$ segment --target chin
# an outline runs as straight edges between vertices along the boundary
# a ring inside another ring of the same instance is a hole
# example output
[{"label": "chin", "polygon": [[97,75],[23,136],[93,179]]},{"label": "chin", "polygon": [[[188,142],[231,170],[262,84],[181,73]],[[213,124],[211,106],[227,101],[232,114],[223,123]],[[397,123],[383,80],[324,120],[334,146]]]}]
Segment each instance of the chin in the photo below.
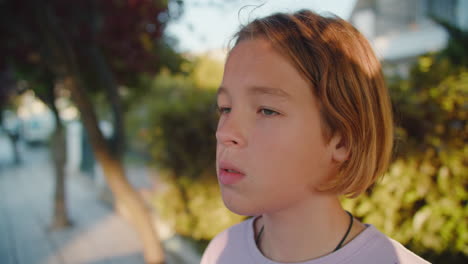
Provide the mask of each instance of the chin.
[{"label": "chin", "polygon": [[230,190],[221,190],[222,194],[222,198],[225,206],[232,212],[239,215],[246,216],[253,216],[257,215],[262,214],[260,208],[256,207],[254,203],[250,200],[245,197],[241,197],[239,194],[235,193]]}]

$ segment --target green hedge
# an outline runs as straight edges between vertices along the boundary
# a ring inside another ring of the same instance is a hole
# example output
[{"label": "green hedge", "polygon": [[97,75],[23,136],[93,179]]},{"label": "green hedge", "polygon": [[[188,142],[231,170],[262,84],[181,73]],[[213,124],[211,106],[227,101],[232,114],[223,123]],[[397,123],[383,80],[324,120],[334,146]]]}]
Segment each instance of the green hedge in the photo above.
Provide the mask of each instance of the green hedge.
[{"label": "green hedge", "polygon": [[466,164],[466,156],[468,149],[442,151],[438,152],[432,150],[428,150],[420,155],[397,159],[391,166],[388,172],[378,184],[368,193],[355,199],[343,201],[344,207],[351,211],[364,222],[371,223],[384,233],[406,245],[416,252],[429,257],[434,261],[437,256],[443,254],[452,256],[460,254],[468,256],[468,237],[467,178],[468,172]]}]

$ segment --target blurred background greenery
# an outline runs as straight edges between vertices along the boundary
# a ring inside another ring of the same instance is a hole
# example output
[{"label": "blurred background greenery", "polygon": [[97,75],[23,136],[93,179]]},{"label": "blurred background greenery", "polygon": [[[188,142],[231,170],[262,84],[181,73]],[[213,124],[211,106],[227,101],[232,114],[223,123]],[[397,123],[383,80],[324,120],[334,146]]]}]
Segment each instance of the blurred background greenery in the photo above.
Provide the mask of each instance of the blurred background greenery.
[{"label": "blurred background greenery", "polygon": [[[215,170],[215,133],[217,118],[215,107],[215,94],[223,74],[223,59],[211,54],[196,55],[179,52],[174,48],[178,40],[162,34],[165,23],[170,19],[176,20],[183,10],[183,1],[161,1],[161,5],[151,6],[158,15],[158,22],[136,34],[131,27],[126,28],[133,49],[138,51],[136,55],[127,54],[127,47],[115,47],[110,44],[123,41],[109,30],[105,38],[93,38],[89,48],[74,38],[87,34],[101,36],[94,31],[76,32],[70,38],[78,56],[77,62],[85,74],[81,77],[98,119],[116,121],[117,112],[121,113],[122,138],[114,137],[109,142],[123,142],[125,160],[136,160],[142,166],[155,166],[166,187],[151,194],[151,206],[165,222],[169,223],[176,233],[191,241],[202,252],[210,240],[221,231],[245,219],[230,212],[225,208],[220,195]],[[370,223],[433,263],[466,263],[468,259],[468,126],[468,32],[435,17],[433,19],[448,32],[449,39],[444,49],[418,56],[412,63],[408,75],[399,74],[395,71],[386,71],[386,78],[394,106],[396,127],[395,155],[388,172],[374,187],[357,199],[343,199],[344,206],[363,222]],[[3,43],[3,52],[14,47],[15,53],[8,53],[6,62],[20,90],[31,89],[50,107],[54,107],[55,97],[62,98],[66,105],[72,105],[73,96],[63,88],[49,99],[47,92],[56,82],[68,61],[59,59],[60,55],[41,46],[29,54],[25,44],[34,44],[35,32],[30,32],[15,41]],[[129,16],[141,17],[141,9],[126,9],[116,4],[105,11],[114,14],[118,10]],[[108,100],[113,95],[105,90],[113,85],[120,100],[121,109],[116,111]],[[27,32],[23,27],[11,27],[16,18],[4,13],[3,22],[9,31]],[[87,61],[94,56],[108,62],[107,68],[115,80],[106,79],[105,67],[95,68],[96,61]],[[82,17],[72,15],[70,22],[78,28],[83,22]],[[14,99],[2,104],[2,108],[12,109],[16,108]],[[167,11],[169,3],[179,6],[172,13]],[[44,54],[53,59],[45,63],[40,59]],[[2,90],[0,101],[6,102],[7,93]],[[119,152],[119,144],[109,144],[111,149]],[[111,28],[123,26],[111,20]],[[143,14],[151,20],[154,14]],[[393,67],[384,63],[384,69]],[[81,106],[83,118],[86,114]],[[154,37],[154,43],[149,40]]]}]

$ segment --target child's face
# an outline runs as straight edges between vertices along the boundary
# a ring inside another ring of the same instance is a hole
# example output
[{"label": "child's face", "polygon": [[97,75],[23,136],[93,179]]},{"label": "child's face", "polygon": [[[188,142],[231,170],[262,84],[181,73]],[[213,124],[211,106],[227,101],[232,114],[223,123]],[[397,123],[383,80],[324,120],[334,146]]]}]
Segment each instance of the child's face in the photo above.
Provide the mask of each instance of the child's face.
[{"label": "child's face", "polygon": [[[231,211],[243,215],[253,215],[285,209],[315,194],[313,187],[337,171],[334,159],[334,148],[331,143],[327,144],[323,136],[318,105],[309,85],[299,72],[264,39],[244,40],[232,50],[226,63],[224,76],[217,100],[221,113],[216,134],[217,142],[217,172],[224,202]],[[227,172],[225,168],[234,169],[242,173]]]}]

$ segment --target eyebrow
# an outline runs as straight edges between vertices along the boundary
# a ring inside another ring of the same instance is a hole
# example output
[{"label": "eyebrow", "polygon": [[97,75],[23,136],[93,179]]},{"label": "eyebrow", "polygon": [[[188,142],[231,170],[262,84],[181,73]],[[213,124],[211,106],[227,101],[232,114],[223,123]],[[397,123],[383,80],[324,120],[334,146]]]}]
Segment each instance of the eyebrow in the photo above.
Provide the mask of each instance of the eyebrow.
[{"label": "eyebrow", "polygon": [[[252,86],[248,88],[248,93],[251,94],[258,95],[256,94],[263,95],[263,94],[286,98],[284,99],[292,97],[286,92],[282,89],[269,87],[263,86]],[[228,92],[226,88],[222,86],[220,86],[217,92],[217,97],[221,94],[228,94]]]}]

